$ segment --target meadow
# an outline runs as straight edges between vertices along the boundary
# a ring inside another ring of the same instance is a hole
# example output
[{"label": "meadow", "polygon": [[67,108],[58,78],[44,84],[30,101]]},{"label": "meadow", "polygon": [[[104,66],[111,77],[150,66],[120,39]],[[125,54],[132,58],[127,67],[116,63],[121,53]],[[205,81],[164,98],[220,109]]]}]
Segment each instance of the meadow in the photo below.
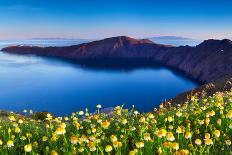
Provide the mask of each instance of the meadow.
[{"label": "meadow", "polygon": [[207,154],[219,154],[232,155],[232,149],[231,143],[232,139],[232,92],[219,92],[212,96],[199,99],[193,96],[185,103],[176,105],[166,104],[161,104],[159,108],[156,108],[147,113],[141,113],[134,108],[126,109],[121,106],[115,107],[111,113],[101,113],[101,105],[96,105],[96,112],[91,114],[88,109],[73,113],[68,117],[54,117],[51,113],[46,113],[45,118],[40,120],[31,118],[33,111],[24,110],[22,115],[11,112],[7,117],[1,117],[0,128],[0,154],[31,154],[35,155],[40,154],[50,155],[67,154],[95,154],[122,155],[126,154],[133,155],[174,154],[181,155],[194,154],[192,155]]}]

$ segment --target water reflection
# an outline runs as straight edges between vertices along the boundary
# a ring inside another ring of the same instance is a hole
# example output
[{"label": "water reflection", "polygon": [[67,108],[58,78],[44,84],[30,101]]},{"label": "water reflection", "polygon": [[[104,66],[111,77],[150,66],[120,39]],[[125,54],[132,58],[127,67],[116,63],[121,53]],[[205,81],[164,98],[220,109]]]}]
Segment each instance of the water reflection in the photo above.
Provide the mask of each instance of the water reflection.
[{"label": "water reflection", "polygon": [[37,111],[50,111],[58,115],[64,115],[88,107],[90,111],[94,110],[96,104],[100,103],[104,107],[112,107],[118,105],[124,104],[128,107],[135,105],[140,111],[148,111],[158,105],[162,100],[171,98],[180,93],[198,86],[198,84],[175,71],[163,67],[147,60],[112,60],[84,61],[79,61],[77,62],[51,58],[45,58],[33,56],[27,56],[11,55],[0,52],[0,109],[5,109],[17,111],[20,111],[25,108],[29,109],[33,109]]}]

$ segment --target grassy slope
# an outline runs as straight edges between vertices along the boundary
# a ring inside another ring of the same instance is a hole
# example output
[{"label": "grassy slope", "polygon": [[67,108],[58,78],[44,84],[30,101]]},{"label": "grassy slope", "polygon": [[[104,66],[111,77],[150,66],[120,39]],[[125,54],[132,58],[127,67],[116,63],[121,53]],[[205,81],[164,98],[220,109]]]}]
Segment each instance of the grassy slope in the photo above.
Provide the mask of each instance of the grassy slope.
[{"label": "grassy slope", "polygon": [[177,96],[173,98],[166,102],[168,102],[176,104],[182,104],[188,101],[191,97],[191,96],[195,96],[199,98],[202,98],[206,96],[210,96],[218,92],[230,91],[232,87],[232,77],[230,76],[226,76],[220,79],[203,85],[191,90],[178,95]]},{"label": "grassy slope", "polygon": [[[224,92],[200,99],[192,96],[188,103],[177,106],[170,104],[166,106],[161,105],[160,108],[148,113],[140,113],[134,109],[124,109],[121,107],[116,107],[110,116],[104,113],[89,114],[82,112],[73,113],[72,117],[60,118],[52,118],[48,115],[47,119],[43,121],[35,120],[24,117],[11,113],[7,120],[2,118],[0,125],[1,126],[0,135],[0,152],[3,154],[23,154],[27,152],[33,154],[73,154],[77,153],[86,154],[144,154],[148,155],[156,153],[163,154],[228,154],[232,153],[231,143],[232,139],[232,92]],[[88,116],[83,118],[83,114]]]}]

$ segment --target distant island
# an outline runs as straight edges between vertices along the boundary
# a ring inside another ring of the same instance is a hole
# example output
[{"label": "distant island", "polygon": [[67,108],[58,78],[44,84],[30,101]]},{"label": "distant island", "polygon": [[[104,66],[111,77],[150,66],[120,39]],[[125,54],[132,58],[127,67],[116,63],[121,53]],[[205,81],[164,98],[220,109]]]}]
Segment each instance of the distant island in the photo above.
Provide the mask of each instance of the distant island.
[{"label": "distant island", "polygon": [[154,42],[162,44],[165,44],[179,46],[183,46],[187,45],[191,46],[195,46],[201,43],[203,41],[201,40],[191,38],[176,36],[158,36],[149,38],[147,38]]},{"label": "distant island", "polygon": [[153,39],[157,39],[170,40],[195,40],[195,39],[183,37],[177,36],[155,36],[157,37],[153,37],[149,38],[152,40]]}]

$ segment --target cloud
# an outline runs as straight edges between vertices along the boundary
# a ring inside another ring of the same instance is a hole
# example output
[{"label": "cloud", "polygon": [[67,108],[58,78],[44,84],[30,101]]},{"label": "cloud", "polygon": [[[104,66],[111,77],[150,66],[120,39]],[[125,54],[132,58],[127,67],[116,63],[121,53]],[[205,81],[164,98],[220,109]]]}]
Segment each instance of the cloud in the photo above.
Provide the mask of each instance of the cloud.
[{"label": "cloud", "polygon": [[23,5],[13,5],[9,6],[0,6],[1,11],[2,10],[13,11],[37,11],[44,10],[44,8],[31,6]]}]

